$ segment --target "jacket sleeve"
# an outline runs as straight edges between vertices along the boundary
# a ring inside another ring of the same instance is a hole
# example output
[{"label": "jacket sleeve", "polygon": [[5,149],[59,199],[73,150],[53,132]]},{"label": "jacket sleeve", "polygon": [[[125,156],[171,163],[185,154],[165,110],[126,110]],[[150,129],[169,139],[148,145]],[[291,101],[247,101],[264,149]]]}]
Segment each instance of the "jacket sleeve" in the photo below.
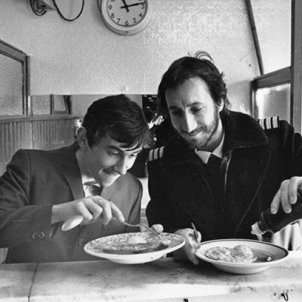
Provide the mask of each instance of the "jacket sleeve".
[{"label": "jacket sleeve", "polygon": [[51,234],[53,230],[50,224],[51,212],[51,205],[33,205],[30,200],[31,190],[31,166],[29,158],[25,150],[17,151],[8,165],[6,171],[0,179],[0,247],[8,247],[36,240],[43,240],[51,237]]},{"label": "jacket sleeve", "polygon": [[[282,156],[287,162],[286,168],[284,174],[284,179],[288,179],[294,176],[302,176],[302,138],[300,134],[295,132],[294,128],[286,121],[282,120],[279,122],[279,126],[276,131],[269,131],[267,132],[271,147],[276,152],[283,152]],[[302,248],[301,221],[300,220],[288,225],[280,231],[276,233],[270,234],[271,233],[266,234],[263,240],[282,246],[289,250],[297,250]]]}]

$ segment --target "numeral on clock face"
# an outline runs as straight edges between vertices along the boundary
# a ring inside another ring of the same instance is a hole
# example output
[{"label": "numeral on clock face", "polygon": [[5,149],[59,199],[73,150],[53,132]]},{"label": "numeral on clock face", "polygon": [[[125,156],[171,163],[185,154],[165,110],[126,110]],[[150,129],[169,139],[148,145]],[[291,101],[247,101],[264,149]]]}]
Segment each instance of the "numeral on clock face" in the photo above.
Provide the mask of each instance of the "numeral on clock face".
[{"label": "numeral on clock face", "polygon": [[115,24],[126,27],[130,27],[135,25],[141,22],[144,18],[147,12],[148,6],[147,2],[144,0],[109,0],[107,3],[107,11],[110,18]]}]

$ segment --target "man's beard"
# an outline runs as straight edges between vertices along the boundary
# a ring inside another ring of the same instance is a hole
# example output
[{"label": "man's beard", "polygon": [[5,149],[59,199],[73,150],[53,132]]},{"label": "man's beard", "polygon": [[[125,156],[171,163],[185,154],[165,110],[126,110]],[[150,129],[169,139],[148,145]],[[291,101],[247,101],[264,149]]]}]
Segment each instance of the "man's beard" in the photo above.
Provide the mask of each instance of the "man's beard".
[{"label": "man's beard", "polygon": [[[207,151],[209,146],[212,141],[213,136],[215,135],[219,126],[219,112],[217,108],[214,113],[214,115],[212,123],[208,126],[204,125],[199,126],[197,131],[199,136],[195,138],[191,138],[187,135],[183,133],[179,133],[189,146],[189,148]],[[200,134],[202,135],[200,138]]]}]

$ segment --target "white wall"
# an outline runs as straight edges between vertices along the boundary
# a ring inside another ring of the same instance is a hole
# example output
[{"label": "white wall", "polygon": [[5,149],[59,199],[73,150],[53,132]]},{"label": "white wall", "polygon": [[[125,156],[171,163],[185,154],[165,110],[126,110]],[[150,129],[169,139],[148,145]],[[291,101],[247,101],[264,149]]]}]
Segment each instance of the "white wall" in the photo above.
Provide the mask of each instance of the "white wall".
[{"label": "white wall", "polygon": [[263,61],[264,73],[271,72],[284,67],[290,66],[291,50],[291,0],[251,0],[255,19],[262,57]]},{"label": "white wall", "polygon": [[[54,94],[114,94],[118,93],[135,94],[155,94],[162,74],[174,59],[189,53],[193,54],[198,50],[206,50],[211,54],[217,65],[225,74],[225,78],[229,88],[229,98],[235,110],[249,111],[249,81],[259,74],[251,33],[248,22],[244,0],[152,0],[154,5],[153,15],[150,25],[142,32],[133,36],[120,36],[107,29],[101,19],[96,0],[86,0],[84,11],[80,18],[73,22],[65,22],[54,10],[39,18],[31,11],[28,0],[2,0],[0,11],[0,38],[31,55],[31,95]],[[263,19],[265,25],[274,19],[273,7],[280,13],[285,0],[253,0],[255,6],[260,4],[270,9],[267,19]],[[81,0],[57,0],[59,6],[64,1],[70,8],[71,3],[81,3]]]}]

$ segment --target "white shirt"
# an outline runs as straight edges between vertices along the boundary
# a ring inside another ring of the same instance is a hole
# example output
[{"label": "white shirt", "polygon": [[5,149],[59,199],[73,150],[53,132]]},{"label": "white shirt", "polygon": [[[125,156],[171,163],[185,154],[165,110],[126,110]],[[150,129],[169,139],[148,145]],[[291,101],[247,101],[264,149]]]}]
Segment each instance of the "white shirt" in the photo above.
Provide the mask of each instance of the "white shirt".
[{"label": "white shirt", "polygon": [[203,151],[195,149],[195,152],[197,156],[201,159],[204,164],[207,164],[208,161],[211,154],[212,154],[220,158],[222,158],[222,153],[224,141],[224,133],[222,139],[220,143],[213,152]]}]

